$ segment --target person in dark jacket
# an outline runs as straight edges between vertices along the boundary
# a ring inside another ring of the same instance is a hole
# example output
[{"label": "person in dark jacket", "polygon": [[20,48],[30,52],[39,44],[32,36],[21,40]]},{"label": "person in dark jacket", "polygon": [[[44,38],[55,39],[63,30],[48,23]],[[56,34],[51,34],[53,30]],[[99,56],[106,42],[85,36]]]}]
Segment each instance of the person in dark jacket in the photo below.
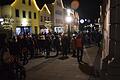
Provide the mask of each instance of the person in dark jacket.
[{"label": "person in dark jacket", "polygon": [[76,53],[75,42],[76,36],[73,36],[71,40],[71,44],[72,54],[73,52],[72,57],[76,57]]},{"label": "person in dark jacket", "polygon": [[35,58],[34,57],[34,43],[32,37],[29,37],[27,42],[28,44],[28,49],[30,54],[30,58],[29,59]]},{"label": "person in dark jacket", "polygon": [[59,54],[60,48],[60,40],[58,36],[55,36],[54,42],[54,46],[56,51],[56,56],[60,55]]},{"label": "person in dark jacket", "polygon": [[46,52],[46,57],[47,59],[50,55],[50,49],[51,41],[49,36],[47,35],[45,39],[45,45],[44,43]]},{"label": "person in dark jacket", "polygon": [[78,63],[82,63],[83,61],[82,62],[83,54],[83,37],[81,32],[76,38],[75,41],[75,46],[77,50],[77,57]]},{"label": "person in dark jacket", "polygon": [[63,58],[65,56],[66,58],[68,53],[69,47],[69,39],[67,35],[63,35],[61,40],[62,46]]},{"label": "person in dark jacket", "polygon": [[13,67],[15,66],[12,65],[13,59],[11,56],[10,51],[8,45],[8,43],[6,41],[6,35],[4,34],[0,34],[0,80],[16,80],[16,78]]},{"label": "person in dark jacket", "polygon": [[23,58],[23,65],[27,64],[28,62],[28,57],[27,59],[28,55],[28,44],[27,43],[28,41],[26,36],[25,36],[21,39],[20,44],[21,42],[21,55]]}]

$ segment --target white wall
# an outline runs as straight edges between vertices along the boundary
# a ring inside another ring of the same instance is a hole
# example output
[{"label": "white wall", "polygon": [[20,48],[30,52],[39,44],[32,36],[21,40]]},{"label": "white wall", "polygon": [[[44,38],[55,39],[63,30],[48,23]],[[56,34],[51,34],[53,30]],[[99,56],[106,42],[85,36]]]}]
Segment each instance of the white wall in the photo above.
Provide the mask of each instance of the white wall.
[{"label": "white wall", "polygon": [[[61,0],[56,0],[54,6],[54,26],[63,26],[63,24],[64,20],[63,19],[64,14],[63,10],[64,12],[62,5]],[[61,3],[61,6],[57,5],[57,1]],[[58,13],[61,12],[61,15],[55,13],[58,12]],[[57,20],[59,21],[56,21]]]}]

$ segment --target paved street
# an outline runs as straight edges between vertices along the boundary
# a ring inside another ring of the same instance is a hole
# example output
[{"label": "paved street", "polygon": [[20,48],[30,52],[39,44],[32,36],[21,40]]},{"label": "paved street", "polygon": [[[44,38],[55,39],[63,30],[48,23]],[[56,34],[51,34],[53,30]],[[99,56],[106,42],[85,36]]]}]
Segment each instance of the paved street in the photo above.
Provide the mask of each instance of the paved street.
[{"label": "paved street", "polygon": [[[70,54],[68,57],[69,58],[62,58],[60,54],[58,57],[53,57],[46,59],[44,57],[40,58],[33,59],[29,61],[29,62],[25,67],[27,71],[27,79],[25,80],[87,80],[89,79],[92,72],[93,72],[93,68],[91,66],[93,65],[95,57],[97,53],[97,47],[92,47],[85,49],[84,53],[84,57],[83,62],[84,60],[85,64],[80,64],[80,66],[77,62],[77,59],[73,57],[72,58]],[[50,53],[53,55],[56,53]]]}]

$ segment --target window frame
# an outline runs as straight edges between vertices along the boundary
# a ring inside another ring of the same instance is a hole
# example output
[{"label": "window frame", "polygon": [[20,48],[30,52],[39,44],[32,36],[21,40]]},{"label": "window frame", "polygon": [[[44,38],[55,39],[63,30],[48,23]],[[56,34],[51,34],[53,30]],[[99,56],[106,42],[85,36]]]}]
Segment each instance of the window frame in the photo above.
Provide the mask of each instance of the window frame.
[{"label": "window frame", "polygon": [[28,0],[28,4],[31,5],[31,0]]},{"label": "window frame", "polygon": [[35,11],[34,13],[34,19],[38,18],[37,17],[37,15]]},{"label": "window frame", "polygon": [[47,20],[50,21],[50,17],[48,17]]},{"label": "window frame", "polygon": [[29,19],[32,19],[32,12],[30,11],[29,10],[28,15]]},{"label": "window frame", "polygon": [[26,18],[26,11],[24,9],[22,12],[23,16],[23,18]]},{"label": "window frame", "polygon": [[44,16],[44,21],[46,21],[46,16]]},{"label": "window frame", "polygon": [[15,15],[16,17],[20,17],[19,10],[20,9],[15,9]]}]

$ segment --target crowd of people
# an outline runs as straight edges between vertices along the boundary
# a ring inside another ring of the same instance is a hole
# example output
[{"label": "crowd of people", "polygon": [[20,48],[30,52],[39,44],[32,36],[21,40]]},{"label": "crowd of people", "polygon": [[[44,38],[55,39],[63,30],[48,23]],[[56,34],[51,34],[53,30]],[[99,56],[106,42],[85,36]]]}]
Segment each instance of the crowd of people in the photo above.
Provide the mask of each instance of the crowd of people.
[{"label": "crowd of people", "polygon": [[[2,34],[0,34],[0,75],[2,75],[0,79],[5,78],[2,80],[19,80],[20,80],[18,76],[17,79],[16,78],[16,76],[14,76],[16,69],[16,74],[18,70],[18,67],[21,71],[22,70],[21,74],[24,74],[23,77],[25,77],[25,73],[25,69],[24,69],[23,65],[27,64],[29,61],[29,59],[35,58],[37,56],[45,56],[45,58],[49,58],[52,53],[50,52],[54,52],[56,53],[55,56],[56,57],[61,54],[63,57],[67,57],[68,54],[72,52],[73,55],[71,56],[77,56],[78,63],[84,62],[82,61],[83,51],[84,45],[89,45],[93,42],[97,43],[98,47],[99,45],[100,47],[101,35],[97,30],[94,34],[90,33],[78,33],[70,37],[66,34],[60,34],[54,33],[55,34],[50,33],[46,34],[33,35],[31,34],[22,34],[24,35],[13,36],[12,38],[6,39],[6,35]],[[16,66],[17,63],[17,68]],[[9,79],[4,79],[7,78]]]}]

